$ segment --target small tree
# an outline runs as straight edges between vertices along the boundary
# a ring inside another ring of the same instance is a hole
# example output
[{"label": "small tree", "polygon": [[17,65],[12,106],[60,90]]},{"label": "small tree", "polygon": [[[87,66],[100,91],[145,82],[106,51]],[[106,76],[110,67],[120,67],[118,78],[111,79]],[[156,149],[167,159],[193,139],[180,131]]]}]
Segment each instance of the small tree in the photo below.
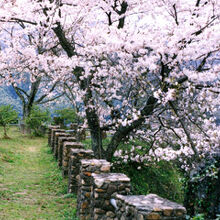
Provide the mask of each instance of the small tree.
[{"label": "small tree", "polygon": [[67,124],[73,123],[77,123],[78,124],[82,122],[83,121],[82,118],[80,118],[77,114],[76,110],[72,108],[63,108],[65,109],[56,110],[55,113],[58,116],[56,117],[55,118],[57,123],[61,124],[61,126],[63,126]]},{"label": "small tree", "polygon": [[47,110],[43,110],[39,107],[38,106],[34,106],[31,111],[29,117],[26,118],[25,123],[28,127],[29,128],[33,131],[33,135],[36,136],[43,136],[43,129],[42,129],[45,124],[50,121],[50,119],[49,112]]},{"label": "small tree", "polygon": [[4,130],[4,138],[9,138],[7,134],[7,129],[9,124],[14,122],[17,121],[18,117],[18,113],[13,109],[13,106],[9,105],[3,105],[1,106],[0,107],[0,125],[3,126]]}]

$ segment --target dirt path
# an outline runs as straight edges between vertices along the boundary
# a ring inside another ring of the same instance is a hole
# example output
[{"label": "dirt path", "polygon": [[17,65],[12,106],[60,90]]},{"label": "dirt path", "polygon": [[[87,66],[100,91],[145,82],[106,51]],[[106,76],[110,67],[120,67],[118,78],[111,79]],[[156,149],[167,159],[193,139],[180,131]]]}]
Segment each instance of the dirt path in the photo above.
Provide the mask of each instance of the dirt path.
[{"label": "dirt path", "polygon": [[66,187],[67,185],[66,180],[63,180],[61,173],[49,150],[46,146],[46,139],[40,138],[31,139],[14,132],[11,140],[0,140],[0,220],[9,220],[20,219],[34,220],[45,219],[62,220],[75,219],[75,197],[66,194]]}]

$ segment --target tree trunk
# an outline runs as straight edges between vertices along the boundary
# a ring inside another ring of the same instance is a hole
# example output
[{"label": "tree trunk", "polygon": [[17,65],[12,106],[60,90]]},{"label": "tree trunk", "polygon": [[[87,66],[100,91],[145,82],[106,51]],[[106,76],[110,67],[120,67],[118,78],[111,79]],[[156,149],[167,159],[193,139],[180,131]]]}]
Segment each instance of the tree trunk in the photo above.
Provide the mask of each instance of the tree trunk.
[{"label": "tree trunk", "polygon": [[31,134],[31,132],[30,128],[27,127],[25,121],[25,119],[29,117],[31,110],[33,106],[28,103],[23,103],[23,119],[22,117],[23,121],[23,124],[21,126],[21,132],[24,134]]},{"label": "tree trunk", "polygon": [[116,151],[119,145],[131,132],[140,127],[144,123],[145,119],[145,117],[151,115],[156,106],[157,100],[157,99],[152,96],[150,96],[147,101],[146,105],[144,107],[141,111],[141,116],[131,124],[126,126],[120,126],[119,128],[114,134],[106,150],[105,154],[105,158],[109,161],[111,161],[115,151]]},{"label": "tree trunk", "polygon": [[7,134],[7,130],[6,126],[7,125],[3,126],[4,130],[4,139],[9,139],[9,136]]},{"label": "tree trunk", "polygon": [[103,158],[104,158],[104,151],[102,145],[102,132],[100,128],[98,117],[95,111],[95,110],[88,109],[87,111],[86,109],[86,117],[87,115],[88,125],[90,130],[92,145],[92,150],[94,151],[95,157],[100,159]]}]

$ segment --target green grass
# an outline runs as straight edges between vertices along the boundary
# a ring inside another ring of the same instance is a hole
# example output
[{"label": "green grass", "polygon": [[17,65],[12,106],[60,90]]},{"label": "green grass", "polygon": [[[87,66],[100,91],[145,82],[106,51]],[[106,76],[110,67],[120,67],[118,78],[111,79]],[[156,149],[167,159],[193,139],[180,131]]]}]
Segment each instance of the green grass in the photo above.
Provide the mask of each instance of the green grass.
[{"label": "green grass", "polygon": [[[9,136],[12,138],[8,140],[4,139],[0,139],[0,220],[12,220],[16,219],[39,220],[41,219],[46,220],[71,220],[76,219],[76,195],[71,196],[67,194],[67,180],[62,178],[61,172],[57,166],[57,162],[53,158],[47,145],[47,138],[32,138],[22,135],[16,128],[12,127],[9,131]],[[0,135],[2,134],[2,130],[0,128]]]}]

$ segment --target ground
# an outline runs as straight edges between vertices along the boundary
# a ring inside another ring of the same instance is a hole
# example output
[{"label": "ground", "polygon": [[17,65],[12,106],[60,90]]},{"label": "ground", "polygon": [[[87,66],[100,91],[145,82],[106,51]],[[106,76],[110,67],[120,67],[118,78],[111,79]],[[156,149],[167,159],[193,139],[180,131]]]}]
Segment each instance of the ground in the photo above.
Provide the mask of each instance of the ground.
[{"label": "ground", "polygon": [[[17,130],[19,129],[12,127],[9,132],[10,139],[8,140],[0,139],[0,220],[14,220],[18,219],[21,220],[25,219],[26,220],[61,220],[76,219],[75,215],[76,213],[76,196],[74,195],[66,194],[67,190],[67,180],[62,178],[61,171],[57,166],[57,164],[53,157],[47,144],[47,138],[31,138],[23,135]],[[2,134],[2,130],[0,130],[0,137]]]}]

